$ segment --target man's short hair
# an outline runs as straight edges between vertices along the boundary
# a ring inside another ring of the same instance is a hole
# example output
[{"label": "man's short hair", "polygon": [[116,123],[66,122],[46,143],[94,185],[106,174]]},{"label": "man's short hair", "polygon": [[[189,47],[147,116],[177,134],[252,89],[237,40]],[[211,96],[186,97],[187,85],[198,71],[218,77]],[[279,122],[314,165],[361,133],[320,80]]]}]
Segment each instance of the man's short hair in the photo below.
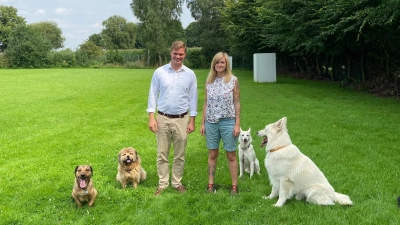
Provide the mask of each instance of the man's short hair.
[{"label": "man's short hair", "polygon": [[186,44],[182,41],[176,41],[172,43],[170,51],[172,52],[172,50],[179,50],[180,48],[184,48],[184,49],[186,53]]}]

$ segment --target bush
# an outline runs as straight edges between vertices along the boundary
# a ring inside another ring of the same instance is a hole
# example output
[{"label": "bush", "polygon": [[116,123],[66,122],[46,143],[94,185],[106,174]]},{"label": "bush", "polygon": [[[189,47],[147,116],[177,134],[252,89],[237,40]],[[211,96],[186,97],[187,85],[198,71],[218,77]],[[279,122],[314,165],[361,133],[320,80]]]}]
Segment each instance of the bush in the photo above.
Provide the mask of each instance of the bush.
[{"label": "bush", "polygon": [[5,54],[1,53],[0,54],[0,68],[8,68],[9,66],[9,64]]},{"label": "bush", "polygon": [[185,65],[189,67],[194,69],[197,68],[208,68],[210,65],[211,61],[208,61],[201,51],[201,48],[188,48],[186,53],[187,55],[185,61]]},{"label": "bush", "polygon": [[52,47],[50,41],[46,39],[44,39],[40,33],[33,29],[25,26],[19,26],[13,31],[11,36],[9,42],[8,46],[5,52],[6,56],[8,59],[11,67],[15,68],[19,67],[28,68],[37,68],[48,67],[49,65],[48,53],[50,52]]},{"label": "bush", "polygon": [[125,62],[124,57],[120,54],[118,50],[110,50],[105,53],[106,58],[106,63],[110,63],[114,65],[118,64],[119,65],[123,65]]},{"label": "bush", "polygon": [[70,49],[69,48],[64,50],[58,51],[54,51],[50,52],[49,57],[50,63],[52,67],[73,67],[77,65],[76,57],[74,52]]},{"label": "bush", "polygon": [[119,52],[123,58],[126,63],[131,62],[135,62],[144,60],[144,50],[142,49],[131,49],[127,50],[119,50]]}]

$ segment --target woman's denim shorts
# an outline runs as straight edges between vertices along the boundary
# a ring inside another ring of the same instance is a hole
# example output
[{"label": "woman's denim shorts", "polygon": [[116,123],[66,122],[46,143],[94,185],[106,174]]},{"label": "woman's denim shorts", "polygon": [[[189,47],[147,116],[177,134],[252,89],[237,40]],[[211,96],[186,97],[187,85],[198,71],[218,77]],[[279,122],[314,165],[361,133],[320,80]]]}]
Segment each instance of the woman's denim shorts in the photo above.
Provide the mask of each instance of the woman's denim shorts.
[{"label": "woman's denim shorts", "polygon": [[216,123],[211,123],[205,122],[205,132],[207,148],[210,150],[213,149],[218,149],[220,144],[221,138],[223,143],[223,147],[226,151],[231,152],[235,151],[238,139],[238,137],[235,137],[233,134],[235,123],[235,118],[222,118]]}]

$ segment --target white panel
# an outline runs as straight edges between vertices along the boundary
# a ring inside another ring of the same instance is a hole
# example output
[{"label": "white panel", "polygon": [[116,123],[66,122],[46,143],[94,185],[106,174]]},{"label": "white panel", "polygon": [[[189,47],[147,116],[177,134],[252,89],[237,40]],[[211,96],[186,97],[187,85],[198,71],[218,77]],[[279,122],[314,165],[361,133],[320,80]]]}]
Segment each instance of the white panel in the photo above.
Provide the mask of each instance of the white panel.
[{"label": "white panel", "polygon": [[257,53],[253,55],[253,63],[254,81],[257,82],[276,82],[276,54],[274,53]]}]

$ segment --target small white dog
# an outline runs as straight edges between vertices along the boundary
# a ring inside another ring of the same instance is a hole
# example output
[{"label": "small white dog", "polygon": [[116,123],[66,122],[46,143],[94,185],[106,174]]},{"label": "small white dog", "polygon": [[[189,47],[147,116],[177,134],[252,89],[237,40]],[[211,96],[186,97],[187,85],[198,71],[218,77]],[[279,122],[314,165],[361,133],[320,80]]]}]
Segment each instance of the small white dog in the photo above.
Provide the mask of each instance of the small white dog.
[{"label": "small white dog", "polygon": [[290,198],[295,195],[297,200],[305,199],[308,202],[321,205],[333,205],[337,202],[342,205],[352,205],[352,201],[350,200],[349,196],[335,192],[334,188],[330,184],[324,175],[311,159],[301,153],[299,149],[292,143],[286,127],[288,118],[284,117],[277,122],[267,125],[264,129],[257,132],[258,136],[265,137],[260,146],[263,147],[266,143],[266,153],[265,164],[272,187],[270,195],[263,198],[272,199],[278,196],[278,200],[273,206],[280,207]]},{"label": "small white dog", "polygon": [[239,148],[239,158],[240,172],[239,177],[242,177],[243,173],[243,170],[248,173],[250,174],[250,178],[253,176],[254,172],[260,174],[260,169],[259,162],[257,158],[252,144],[251,130],[250,127],[248,131],[243,131],[240,127],[240,134],[238,139],[239,141],[238,150]]}]

